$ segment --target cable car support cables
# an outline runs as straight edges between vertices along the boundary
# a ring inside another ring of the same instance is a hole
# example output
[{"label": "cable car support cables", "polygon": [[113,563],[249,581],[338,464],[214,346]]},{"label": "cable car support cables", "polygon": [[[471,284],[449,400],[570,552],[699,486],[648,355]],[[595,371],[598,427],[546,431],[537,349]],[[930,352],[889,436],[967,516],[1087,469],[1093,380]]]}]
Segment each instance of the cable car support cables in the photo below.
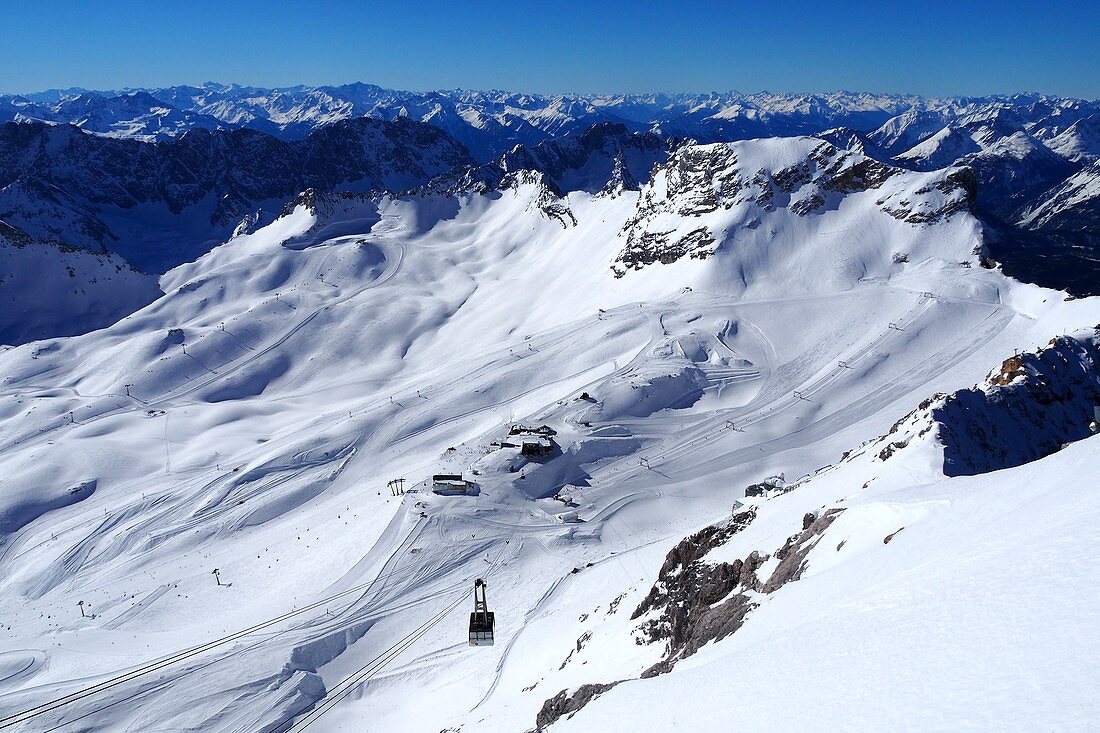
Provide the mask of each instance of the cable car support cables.
[{"label": "cable car support cables", "polygon": [[377,582],[409,572],[407,568],[378,576],[369,581],[352,587],[294,610],[206,643],[189,648],[87,687],[45,702],[31,708],[0,718],[0,730],[12,727],[72,703],[158,671],[267,628],[281,622],[320,608],[333,601],[353,593],[368,591]]},{"label": "cable car support cables", "polygon": [[[457,598],[429,619],[335,686],[322,701],[302,718],[288,728],[282,729],[282,733],[298,733],[304,730],[336,705],[353,690],[370,679],[442,621],[448,615],[466,598],[464,590]],[[302,713],[301,709],[284,721],[283,725]]]}]

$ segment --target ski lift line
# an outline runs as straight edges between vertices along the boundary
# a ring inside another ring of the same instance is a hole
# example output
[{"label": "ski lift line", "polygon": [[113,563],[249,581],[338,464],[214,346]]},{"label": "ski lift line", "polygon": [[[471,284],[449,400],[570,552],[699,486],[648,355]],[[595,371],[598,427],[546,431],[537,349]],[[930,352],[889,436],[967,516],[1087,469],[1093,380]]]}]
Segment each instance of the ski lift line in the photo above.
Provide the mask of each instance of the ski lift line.
[{"label": "ski lift line", "polygon": [[[721,429],[712,429],[686,441],[682,442],[666,451],[660,451],[650,454],[649,459],[665,463],[668,459],[678,457],[690,452],[691,447],[716,435],[726,432]],[[808,386],[806,390],[800,392],[803,397],[795,400],[803,399],[816,393],[838,379],[843,370],[839,366]],[[918,311],[911,317],[907,317],[902,323],[906,325],[911,325],[919,315],[929,309],[928,301],[921,303],[916,303],[909,311]],[[758,414],[739,420],[738,424],[742,426],[753,425],[767,416],[759,412]],[[861,355],[847,362],[850,365],[865,358]],[[887,337],[893,329],[888,329],[881,337]]]},{"label": "ski lift line", "polygon": [[374,668],[365,670],[365,674],[356,675],[353,679],[346,679],[333,690],[340,690],[329,701],[322,703],[323,706],[316,715],[312,715],[298,730],[304,730],[322,715],[336,706],[350,692],[375,676],[402,653],[418,641],[447,617],[465,598],[464,592],[449,605],[395,644],[391,646],[381,655],[376,656],[368,665]]},{"label": "ski lift line", "polygon": [[[136,691],[130,694],[95,708],[77,717],[62,721],[49,728],[43,730],[42,733],[52,733],[72,724],[120,704],[132,701],[146,695],[160,690],[176,681],[178,677],[167,678],[150,686]],[[228,656],[219,656],[183,672],[180,676],[193,673],[211,666],[225,660]],[[250,652],[260,646],[267,641],[266,637],[248,646],[231,652],[234,655]]]},{"label": "ski lift line", "polygon": [[[320,703],[312,702],[305,706],[316,705],[305,717],[286,728],[282,733],[295,733],[304,730],[334,707],[353,690],[372,678],[403,652],[435,627],[465,599],[464,590],[457,598],[436,614],[372,659],[368,663],[336,685]],[[303,708],[280,723],[280,727],[291,721],[307,708]]]},{"label": "ski lift line", "polygon": [[[42,733],[49,733],[58,730],[67,725],[86,718],[120,703],[137,699],[150,692],[163,688],[184,676],[218,663],[228,657],[221,656],[203,663],[196,667],[185,670],[175,677],[158,683],[152,687],[137,690],[119,699],[99,706],[76,718],[58,724]],[[259,639],[254,643],[241,649],[234,650],[233,655],[247,653],[269,641],[272,637],[295,630],[285,630],[283,631],[276,631]],[[390,612],[403,610],[419,602],[415,601],[395,608],[389,608]],[[339,615],[347,612],[345,608]],[[383,580],[382,576],[375,580]]]},{"label": "ski lift line", "polygon": [[388,574],[378,576],[367,582],[350,588],[297,609],[212,641],[182,651],[83,689],[51,700],[15,714],[0,718],[0,729],[8,728],[19,723],[26,722],[40,715],[76,701],[165,668],[173,664],[190,658],[266,628],[283,621],[316,609],[332,601],[356,592],[368,590],[375,583],[409,572],[407,568],[400,571],[395,570]]},{"label": "ski lift line", "polygon": [[[181,677],[207,667],[225,659],[225,655],[203,663],[196,667],[184,671],[175,677],[164,681],[149,688],[140,689],[131,694],[117,700],[95,708],[77,718],[65,721],[43,733],[53,731],[123,702],[134,700],[143,695],[161,688],[177,680]],[[242,649],[233,651],[234,655],[250,651],[269,641],[273,637],[291,630],[284,630],[283,632],[277,631],[258,640],[254,643]]]},{"label": "ski lift line", "polygon": [[[281,733],[296,733],[304,730],[338,704],[345,696],[365,682],[372,678],[403,652],[425,635],[455,609],[466,598],[463,592],[450,604],[426,622],[422,624],[368,663],[336,685],[326,698],[301,720],[287,728]],[[485,573],[485,577],[489,577],[497,567],[516,531],[514,527],[511,535]],[[309,704],[279,724],[284,725],[299,715],[314,702]]]},{"label": "ski lift line", "polygon": [[[7,543],[4,549],[4,553],[0,558],[0,562],[4,561],[8,552],[16,544],[16,540],[21,539],[23,533],[27,533],[33,529],[32,525],[27,525],[23,530],[20,536]],[[179,487],[179,491],[186,491],[192,489],[199,483],[205,479],[205,474],[186,482]],[[113,410],[94,416],[89,420],[93,421],[111,416],[117,411]],[[82,513],[85,508],[77,504],[66,508],[73,510],[78,510],[74,513]],[[337,423],[346,422],[348,418],[344,418],[329,421],[325,426],[330,426]],[[207,482],[207,487],[226,477],[227,474],[224,473],[212,482]],[[191,405],[195,403],[181,403],[175,407]],[[130,507],[120,510],[124,514]],[[15,559],[22,556],[22,553],[12,558]]]}]

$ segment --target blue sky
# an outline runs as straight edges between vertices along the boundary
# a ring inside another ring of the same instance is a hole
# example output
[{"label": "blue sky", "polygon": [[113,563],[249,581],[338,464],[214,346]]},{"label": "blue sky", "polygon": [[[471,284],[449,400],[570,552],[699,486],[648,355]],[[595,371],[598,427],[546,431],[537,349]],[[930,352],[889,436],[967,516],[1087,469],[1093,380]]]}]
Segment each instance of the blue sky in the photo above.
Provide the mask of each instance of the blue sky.
[{"label": "blue sky", "polygon": [[1100,2],[892,2],[863,0],[824,2],[608,2],[560,0],[495,2],[422,2],[418,0],[281,2],[187,0],[180,2],[102,0],[95,3],[5,0],[0,92],[22,92],[64,87],[109,88],[197,83],[208,80],[270,86],[365,81],[402,89],[493,88],[540,92],[751,91],[827,91],[836,89],[970,95],[1027,91],[1100,98]]}]

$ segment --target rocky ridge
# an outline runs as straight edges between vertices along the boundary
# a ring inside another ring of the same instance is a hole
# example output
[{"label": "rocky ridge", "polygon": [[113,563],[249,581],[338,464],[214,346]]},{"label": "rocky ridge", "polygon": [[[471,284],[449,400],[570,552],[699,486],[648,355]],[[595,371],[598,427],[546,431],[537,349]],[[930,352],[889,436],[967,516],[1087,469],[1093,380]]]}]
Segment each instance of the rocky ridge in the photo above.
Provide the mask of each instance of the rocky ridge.
[{"label": "rocky ridge", "polygon": [[897,422],[871,451],[880,460],[887,460],[912,445],[932,439],[942,452],[944,475],[967,476],[1019,466],[1060,450],[1064,445],[1093,435],[1090,426],[1100,402],[1100,325],[1093,333],[1054,337],[1044,348],[1010,356],[980,384],[947,395],[939,394],[921,403],[917,409]]},{"label": "rocky ridge", "polygon": [[91,135],[73,126],[7,123],[0,126],[0,218],[36,237],[64,241],[70,246],[118,253],[144,270],[159,271],[192,259],[228,237],[242,219],[265,207],[277,211],[285,200],[308,188],[340,188],[361,192],[406,189],[471,160],[465,148],[437,128],[405,119],[390,121],[357,118],[331,125],[298,142],[287,142],[253,130],[213,131],[195,129],[175,140],[150,143]]},{"label": "rocky ridge", "polygon": [[[846,196],[880,189],[886,182],[904,171],[816,138],[801,138],[789,147],[795,151],[778,149],[765,166],[740,159],[743,148],[737,143],[685,146],[678,148],[667,162],[656,167],[651,182],[642,191],[635,212],[622,229],[625,244],[612,267],[617,277],[657,262],[668,264],[685,257],[703,260],[713,253],[723,234],[704,224],[702,218],[721,210],[743,209],[742,226],[752,229],[760,225],[761,217],[781,209],[800,217],[837,207]],[[933,224],[972,208],[975,186],[972,174],[964,168],[947,172],[933,181],[909,191],[890,191],[874,202],[884,214],[913,225]]]}]

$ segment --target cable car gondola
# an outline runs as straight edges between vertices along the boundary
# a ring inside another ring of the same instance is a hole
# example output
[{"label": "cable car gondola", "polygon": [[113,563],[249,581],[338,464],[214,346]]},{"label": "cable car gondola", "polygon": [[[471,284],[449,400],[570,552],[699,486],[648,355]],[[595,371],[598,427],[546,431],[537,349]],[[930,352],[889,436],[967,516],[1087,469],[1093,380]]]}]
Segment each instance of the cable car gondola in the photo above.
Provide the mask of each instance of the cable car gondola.
[{"label": "cable car gondola", "polygon": [[494,637],[495,617],[494,612],[488,610],[486,595],[486,582],[480,578],[475,581],[474,588],[474,611],[470,614],[469,635],[469,646],[490,646],[494,644]]}]

